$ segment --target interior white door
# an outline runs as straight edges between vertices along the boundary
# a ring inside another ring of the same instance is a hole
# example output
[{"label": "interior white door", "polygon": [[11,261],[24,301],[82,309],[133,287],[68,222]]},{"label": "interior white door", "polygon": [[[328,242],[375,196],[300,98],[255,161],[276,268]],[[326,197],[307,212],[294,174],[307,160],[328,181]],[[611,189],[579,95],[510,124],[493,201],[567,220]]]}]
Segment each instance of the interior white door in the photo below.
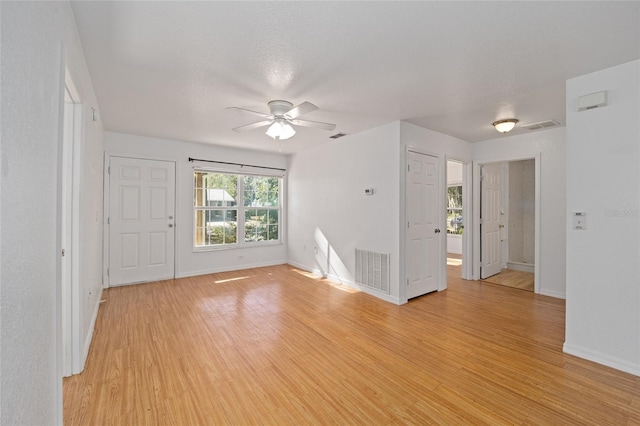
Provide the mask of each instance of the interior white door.
[{"label": "interior white door", "polygon": [[481,173],[481,221],[480,225],[481,229],[481,278],[483,279],[501,272],[501,245],[500,232],[502,224],[502,217],[501,213],[502,203],[502,164],[490,164],[482,166]]},{"label": "interior white door", "polygon": [[65,378],[73,374],[72,360],[73,356],[72,339],[73,334],[72,329],[73,325],[72,304],[72,255],[73,251],[72,244],[73,214],[73,142],[74,108],[73,100],[67,87],[65,87],[64,117],[63,126],[62,180],[61,203],[61,296],[61,323],[62,345],[62,373]]},{"label": "interior white door", "polygon": [[171,162],[118,157],[112,157],[110,161],[109,228],[109,285],[119,285],[174,278],[175,200],[175,163]]},{"label": "interior white door", "polygon": [[407,159],[406,192],[406,214],[407,218],[406,239],[406,252],[407,298],[413,298],[434,291],[438,290],[439,272],[438,245],[440,233],[438,226],[439,210],[438,199],[438,170],[439,158],[415,152],[409,151]]}]

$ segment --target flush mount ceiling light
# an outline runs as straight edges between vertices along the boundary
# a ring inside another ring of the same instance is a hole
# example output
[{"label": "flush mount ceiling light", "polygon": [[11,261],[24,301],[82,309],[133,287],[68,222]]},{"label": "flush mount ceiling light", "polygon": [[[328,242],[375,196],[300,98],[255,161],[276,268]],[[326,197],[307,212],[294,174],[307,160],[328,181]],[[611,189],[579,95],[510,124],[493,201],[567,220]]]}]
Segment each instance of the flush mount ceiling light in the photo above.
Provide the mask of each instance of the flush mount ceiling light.
[{"label": "flush mount ceiling light", "polygon": [[285,140],[290,138],[295,135],[295,131],[290,124],[283,119],[275,119],[274,123],[270,126],[266,132],[267,135],[274,139],[281,140]]},{"label": "flush mount ceiling light", "polygon": [[494,122],[493,125],[497,131],[498,131],[502,133],[507,133],[513,129],[518,121],[520,120],[514,119],[502,119],[504,120],[499,120]]}]

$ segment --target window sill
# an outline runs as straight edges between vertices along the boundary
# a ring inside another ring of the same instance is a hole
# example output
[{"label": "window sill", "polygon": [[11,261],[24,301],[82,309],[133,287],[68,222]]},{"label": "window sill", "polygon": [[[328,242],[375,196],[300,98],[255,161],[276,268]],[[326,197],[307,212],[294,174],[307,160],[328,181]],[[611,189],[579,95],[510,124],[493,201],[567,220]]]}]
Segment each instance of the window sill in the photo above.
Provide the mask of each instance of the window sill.
[{"label": "window sill", "polygon": [[252,248],[258,248],[279,246],[283,245],[283,241],[276,241],[272,242],[258,242],[237,244],[231,245],[215,246],[211,246],[193,247],[192,252],[196,253],[205,252],[225,251],[230,250],[238,250]]}]

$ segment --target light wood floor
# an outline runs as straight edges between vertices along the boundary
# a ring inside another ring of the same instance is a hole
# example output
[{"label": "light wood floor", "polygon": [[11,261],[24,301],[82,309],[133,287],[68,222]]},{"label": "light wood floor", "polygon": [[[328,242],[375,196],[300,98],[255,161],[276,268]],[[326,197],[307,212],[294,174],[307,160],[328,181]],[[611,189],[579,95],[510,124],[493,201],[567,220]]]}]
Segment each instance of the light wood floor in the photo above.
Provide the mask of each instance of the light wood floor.
[{"label": "light wood floor", "polygon": [[483,281],[528,291],[534,291],[534,274],[529,272],[520,271],[509,269],[502,269],[501,272],[485,279]]},{"label": "light wood floor", "polygon": [[285,265],[109,289],[99,314],[85,372],[64,380],[64,420],[66,425],[203,424],[257,425],[314,424],[366,425],[389,424],[502,424],[623,425],[640,423],[640,378],[561,353],[564,336],[564,301],[491,284],[459,280],[459,267],[449,266],[449,289],[418,298],[403,306],[396,306],[362,293],[348,291],[313,278],[291,266]]}]

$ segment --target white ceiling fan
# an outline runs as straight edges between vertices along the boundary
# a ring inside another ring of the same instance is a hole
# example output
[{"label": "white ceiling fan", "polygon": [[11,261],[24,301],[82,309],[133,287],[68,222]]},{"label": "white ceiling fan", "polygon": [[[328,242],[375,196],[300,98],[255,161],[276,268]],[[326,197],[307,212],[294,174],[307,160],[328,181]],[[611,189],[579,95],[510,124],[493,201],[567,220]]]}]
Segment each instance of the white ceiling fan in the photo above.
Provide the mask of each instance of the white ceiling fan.
[{"label": "white ceiling fan", "polygon": [[284,140],[296,135],[292,125],[322,129],[330,131],[335,129],[336,124],[297,119],[303,115],[314,111],[319,108],[311,103],[306,101],[295,107],[290,102],[281,100],[273,100],[268,103],[270,114],[266,114],[259,112],[242,108],[234,107],[229,107],[226,109],[247,112],[261,117],[265,120],[233,128],[232,130],[239,132],[249,131],[264,126],[270,126],[267,131],[266,134],[274,139]]}]

